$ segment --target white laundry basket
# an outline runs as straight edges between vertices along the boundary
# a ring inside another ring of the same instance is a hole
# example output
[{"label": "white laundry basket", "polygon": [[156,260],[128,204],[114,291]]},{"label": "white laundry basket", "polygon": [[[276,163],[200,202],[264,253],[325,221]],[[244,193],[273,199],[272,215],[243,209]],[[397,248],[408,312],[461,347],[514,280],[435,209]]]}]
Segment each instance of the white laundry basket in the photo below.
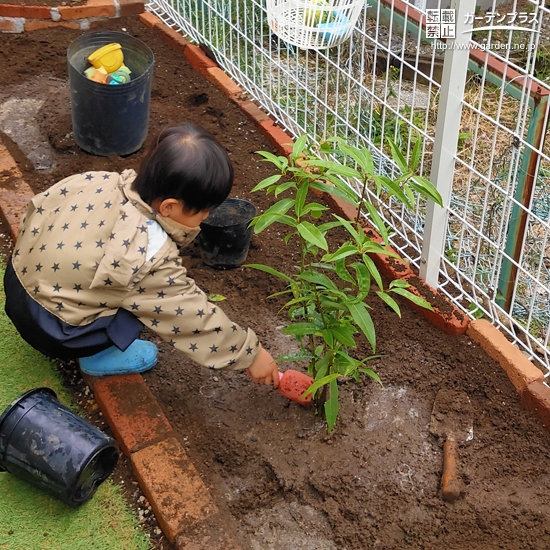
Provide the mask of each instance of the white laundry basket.
[{"label": "white laundry basket", "polygon": [[366,0],[266,0],[266,6],[269,25],[273,32],[282,40],[299,48],[320,50],[336,46],[349,38],[356,24],[357,20]]}]

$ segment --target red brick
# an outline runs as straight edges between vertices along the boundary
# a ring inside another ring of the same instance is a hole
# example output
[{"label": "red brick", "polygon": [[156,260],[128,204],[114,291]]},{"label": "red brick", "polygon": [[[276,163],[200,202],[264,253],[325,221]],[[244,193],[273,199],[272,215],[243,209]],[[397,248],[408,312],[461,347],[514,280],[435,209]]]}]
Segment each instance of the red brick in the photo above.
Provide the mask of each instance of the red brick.
[{"label": "red brick", "polygon": [[140,14],[140,21],[148,27],[152,29],[156,27],[157,26],[162,24],[162,21],[155,15],[149,12],[145,12],[142,14]]},{"label": "red brick", "polygon": [[252,101],[248,100],[235,99],[235,101],[242,110],[253,120],[258,123],[265,121],[270,120],[270,118],[268,114],[261,110],[261,108]]},{"label": "red brick", "polygon": [[20,18],[8,18],[0,17],[0,32],[11,33],[21,33],[24,29],[24,24],[25,20]]},{"label": "red brick", "polygon": [[119,17],[123,17],[128,16],[141,14],[145,12],[145,0],[119,0]]},{"label": "red brick", "polygon": [[526,408],[536,414],[546,428],[550,429],[550,387],[545,385],[540,381],[535,381],[528,385],[521,395],[522,402]]},{"label": "red brick", "polygon": [[79,24],[74,22],[57,22],[47,21],[34,20],[25,22],[25,31],[29,32],[42,29],[54,27],[61,27],[73,29],[80,29]]},{"label": "red brick", "polygon": [[167,437],[173,433],[172,428],[148,387],[140,375],[120,375],[97,378],[93,383],[94,397],[120,445],[123,452],[127,456],[146,445]]},{"label": "red brick", "polygon": [[[422,315],[433,325],[440,330],[448,334],[456,335],[463,334],[468,330],[469,324],[469,318],[449,301],[447,311],[440,311],[432,302],[433,311],[417,305],[413,302],[409,302],[410,306],[416,311]],[[398,277],[412,284],[407,290],[415,294],[424,298],[431,303],[430,295],[436,295],[439,299],[448,300],[429,285],[413,274]]]},{"label": "red brick", "polygon": [[51,19],[51,15],[50,8],[45,6],[34,6],[16,5],[0,4],[0,16],[7,17],[19,17],[31,19]]},{"label": "red brick", "polygon": [[259,123],[259,128],[273,144],[278,150],[280,154],[288,156],[292,153],[293,142],[293,138],[280,127],[275,124],[271,119]]},{"label": "red brick", "polygon": [[483,319],[471,321],[467,334],[474,340],[479,343],[489,356],[498,362],[507,374],[510,380],[519,392],[523,393],[525,389],[534,382],[542,382],[543,378],[543,373],[516,347],[510,342],[506,338],[501,332],[488,321]]},{"label": "red brick", "polygon": [[152,507],[155,514],[164,533],[170,542],[174,542],[178,535],[206,521],[208,517],[217,514],[218,510],[199,474],[187,456],[184,449],[175,438],[170,438],[131,454],[130,459],[140,486]]},{"label": "red brick", "polygon": [[152,27],[159,33],[161,37],[174,51],[182,53],[185,55],[185,53],[190,44],[182,35],[181,33],[167,26],[158,19],[159,23]]},{"label": "red brick", "polygon": [[62,20],[68,20],[103,17],[115,17],[116,14],[113,0],[89,0],[86,5],[76,6],[60,6],[58,9]]},{"label": "red brick", "polygon": [[207,69],[207,79],[223,91],[227,96],[231,96],[239,94],[243,94],[243,89],[219,67],[215,66]]},{"label": "red brick", "polygon": [[212,60],[197,46],[193,44],[189,44],[185,50],[184,54],[185,56],[196,71],[205,76],[208,76],[208,69],[218,68],[217,63]]}]

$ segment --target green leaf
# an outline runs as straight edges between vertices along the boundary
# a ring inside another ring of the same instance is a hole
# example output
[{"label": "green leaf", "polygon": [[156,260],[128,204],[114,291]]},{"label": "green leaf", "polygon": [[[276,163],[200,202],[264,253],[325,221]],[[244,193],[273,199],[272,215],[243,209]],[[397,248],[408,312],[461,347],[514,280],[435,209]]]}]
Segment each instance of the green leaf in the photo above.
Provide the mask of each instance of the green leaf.
[{"label": "green leaf", "polygon": [[282,175],[280,174],[277,174],[270,176],[267,178],[258,183],[252,190],[252,192],[255,192],[263,189],[272,185],[276,183],[281,179]]},{"label": "green leaf", "polygon": [[296,220],[290,216],[285,214],[281,214],[273,213],[265,214],[253,219],[249,226],[254,228],[254,232],[257,234],[263,231],[274,223],[278,223],[289,226],[295,228],[297,224]]},{"label": "green leaf", "polygon": [[348,303],[347,306],[354,321],[361,330],[369,342],[374,352],[376,351],[376,338],[374,325],[365,303],[361,302],[355,303]]},{"label": "green leaf", "polygon": [[416,171],[418,168],[421,156],[421,140],[417,138],[415,141],[414,147],[411,155],[410,166],[410,167],[412,171]]},{"label": "green leaf", "polygon": [[333,281],[324,274],[317,271],[304,271],[296,276],[298,279],[306,281],[316,285],[320,285],[326,288],[331,289],[337,290],[337,288]]},{"label": "green leaf", "polygon": [[[287,213],[289,209],[293,207],[295,201],[291,198],[285,198],[272,205],[269,209],[259,216],[255,217],[251,225],[254,227],[255,233],[259,233],[272,224],[283,219],[283,215]],[[291,225],[288,218],[293,219],[289,217],[286,218],[284,223]]]},{"label": "green leaf", "polygon": [[355,279],[351,275],[347,269],[344,260],[337,260],[335,263],[335,269],[337,274],[341,280],[348,282],[355,285]]},{"label": "green leaf", "polygon": [[314,181],[309,184],[309,188],[340,198],[356,207],[358,204],[358,198],[352,189],[342,183],[338,178],[326,176],[334,185],[330,185],[319,181]]},{"label": "green leaf", "polygon": [[[316,219],[320,217],[324,211],[328,210],[328,208],[318,203],[313,202],[306,204],[302,211],[302,216],[310,213],[312,217]],[[318,228],[321,230],[319,225]]]},{"label": "green leaf", "polygon": [[[330,363],[330,357],[332,357],[331,353],[327,353],[320,359],[315,363],[315,367],[316,371],[315,376],[316,381],[322,380],[326,375],[329,369]],[[324,346],[317,346],[320,347],[324,350]],[[316,352],[317,356],[321,354]]]},{"label": "green leaf", "polygon": [[319,327],[315,323],[302,322],[298,323],[293,323],[285,327],[281,331],[282,333],[287,334],[293,335],[298,337],[302,337],[307,335],[311,335],[320,333]]},{"label": "green leaf", "polygon": [[349,348],[356,348],[356,343],[353,335],[356,331],[353,326],[347,325],[338,325],[340,326],[331,327],[330,330],[335,338],[345,346]]},{"label": "green leaf", "polygon": [[308,138],[307,134],[304,134],[298,137],[293,145],[292,152],[290,159],[293,164],[295,163],[297,159],[301,156],[306,146]]},{"label": "green leaf", "polygon": [[303,239],[308,242],[326,251],[328,250],[328,246],[326,240],[324,236],[315,225],[307,221],[303,221],[296,226],[296,228]]},{"label": "green leaf", "polygon": [[400,318],[401,314],[399,306],[395,301],[390,295],[383,291],[377,291],[376,293],[382,301],[386,303]]},{"label": "green leaf", "polygon": [[328,311],[339,312],[343,311],[347,311],[346,307],[343,303],[334,301],[335,300],[328,299],[321,296],[320,300],[322,307]]},{"label": "green leaf", "polygon": [[301,218],[304,215],[303,212],[304,205],[307,197],[308,191],[308,185],[301,185],[297,188],[296,192],[294,209],[297,219]]},{"label": "green leaf", "polygon": [[410,286],[410,282],[409,284],[406,280],[400,279],[395,279],[389,283],[391,284],[389,285],[390,289],[395,288],[409,288]]},{"label": "green leaf", "polygon": [[362,178],[361,173],[357,170],[348,166],[343,165],[339,163],[331,162],[333,163],[325,162],[326,166],[330,171],[331,175],[336,175],[344,178],[361,180]]},{"label": "green leaf", "polygon": [[318,229],[324,234],[328,231],[336,227],[341,227],[341,223],[338,221],[331,221],[322,224],[318,226]]},{"label": "green leaf", "polygon": [[207,297],[208,301],[214,302],[218,302],[226,300],[226,297],[220,294],[208,294]]},{"label": "green leaf", "polygon": [[332,373],[321,378],[317,380],[304,392],[304,396],[308,395],[313,393],[323,386],[331,383],[341,376],[339,373]]},{"label": "green leaf", "polygon": [[326,254],[322,257],[322,261],[327,262],[334,262],[345,259],[350,256],[358,253],[357,247],[350,243],[346,243],[333,253]]},{"label": "green leaf", "polygon": [[355,227],[351,222],[346,219],[334,214],[334,216],[340,223],[350,234],[356,242],[362,242],[364,239],[364,235],[361,229],[361,234],[357,231]]},{"label": "green leaf", "polygon": [[246,267],[254,269],[265,272],[282,279],[290,283],[294,283],[293,279],[287,275],[269,266],[261,264],[246,264],[242,267]]},{"label": "green leaf", "polygon": [[383,288],[383,281],[378,269],[371,257],[365,254],[362,257],[363,262],[378,286],[378,287]]},{"label": "green leaf", "polygon": [[[355,262],[350,265],[355,269],[357,282],[359,289],[367,294],[370,290],[371,280],[370,271],[364,263],[359,262]],[[368,256],[365,257],[368,258]]]},{"label": "green leaf", "polygon": [[415,304],[428,310],[433,311],[433,308],[429,302],[423,298],[405,289],[401,288],[392,288],[391,291],[402,296],[406,298]]},{"label": "green leaf", "polygon": [[397,182],[392,180],[386,176],[375,176],[374,180],[377,186],[379,195],[381,188],[385,188],[390,194],[395,196],[403,203],[409,207],[413,206],[406,194],[401,188]]},{"label": "green leaf", "polygon": [[359,371],[369,376],[379,383],[381,386],[382,384],[381,380],[379,377],[376,372],[371,369],[361,368],[360,367]]},{"label": "green leaf", "polygon": [[377,231],[382,238],[384,243],[389,243],[389,236],[387,227],[385,223],[375,208],[371,203],[367,202],[366,201],[365,205],[368,211],[369,215],[371,219],[374,223]]},{"label": "green leaf", "polygon": [[328,432],[331,433],[336,423],[339,410],[338,395],[338,385],[336,380],[330,381],[330,395],[329,400],[325,402],[324,406]]},{"label": "green leaf", "polygon": [[257,151],[256,153],[263,157],[266,161],[270,162],[276,166],[281,172],[284,172],[288,166],[288,159],[284,156],[278,156],[266,151]]},{"label": "green leaf", "polygon": [[360,167],[363,173],[369,175],[374,175],[374,166],[371,154],[367,149],[360,150],[357,148],[341,142],[339,146],[341,152],[350,157],[354,159],[355,161]]},{"label": "green leaf", "polygon": [[334,346],[334,336],[331,331],[332,330],[326,329],[325,329],[321,331],[321,335],[328,347],[332,349]]},{"label": "green leaf", "polygon": [[442,198],[439,192],[435,186],[427,179],[423,177],[419,176],[414,176],[410,179],[412,180],[411,187],[422,196],[426,198],[430,199],[440,206],[443,206]]},{"label": "green leaf", "polygon": [[409,171],[409,168],[405,159],[403,155],[397,146],[392,140],[388,138],[387,140],[390,146],[392,157],[394,161],[400,169],[403,174]]},{"label": "green leaf", "polygon": [[297,187],[295,186],[297,185],[293,182],[286,182],[277,186],[275,190],[274,195],[275,197],[279,197],[280,194],[291,188]]}]

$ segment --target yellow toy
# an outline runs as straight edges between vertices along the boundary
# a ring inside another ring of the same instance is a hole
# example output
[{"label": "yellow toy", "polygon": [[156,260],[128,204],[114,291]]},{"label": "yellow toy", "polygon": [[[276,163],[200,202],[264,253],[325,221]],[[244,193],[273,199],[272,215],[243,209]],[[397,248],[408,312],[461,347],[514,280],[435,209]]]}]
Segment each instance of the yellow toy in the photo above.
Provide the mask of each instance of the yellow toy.
[{"label": "yellow toy", "polygon": [[88,57],[88,61],[97,69],[103,67],[108,73],[112,73],[118,70],[124,64],[124,56],[122,50],[121,45],[117,43],[112,43],[104,46],[95,51]]}]

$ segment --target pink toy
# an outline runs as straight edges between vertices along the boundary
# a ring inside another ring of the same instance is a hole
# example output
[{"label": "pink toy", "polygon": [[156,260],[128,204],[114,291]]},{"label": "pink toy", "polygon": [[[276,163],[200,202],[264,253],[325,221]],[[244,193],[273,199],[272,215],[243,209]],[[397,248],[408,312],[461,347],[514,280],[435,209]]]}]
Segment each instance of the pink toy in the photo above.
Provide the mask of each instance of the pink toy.
[{"label": "pink toy", "polygon": [[314,383],[314,379],[307,375],[294,370],[288,370],[283,373],[279,372],[279,380],[280,378],[278,389],[283,396],[302,405],[308,405],[312,399],[312,394],[302,397],[303,393]]}]

